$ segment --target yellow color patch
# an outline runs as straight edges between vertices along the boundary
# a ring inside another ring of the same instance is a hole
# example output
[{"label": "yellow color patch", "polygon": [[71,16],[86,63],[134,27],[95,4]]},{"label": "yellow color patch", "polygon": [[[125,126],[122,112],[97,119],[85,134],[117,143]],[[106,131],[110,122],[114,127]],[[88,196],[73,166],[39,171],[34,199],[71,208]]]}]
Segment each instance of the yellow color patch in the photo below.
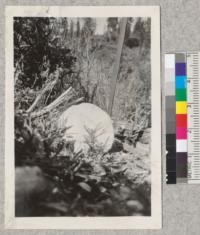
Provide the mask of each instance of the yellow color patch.
[{"label": "yellow color patch", "polygon": [[180,102],[176,102],[176,114],[186,114],[187,112],[187,102],[183,101],[178,101]]}]

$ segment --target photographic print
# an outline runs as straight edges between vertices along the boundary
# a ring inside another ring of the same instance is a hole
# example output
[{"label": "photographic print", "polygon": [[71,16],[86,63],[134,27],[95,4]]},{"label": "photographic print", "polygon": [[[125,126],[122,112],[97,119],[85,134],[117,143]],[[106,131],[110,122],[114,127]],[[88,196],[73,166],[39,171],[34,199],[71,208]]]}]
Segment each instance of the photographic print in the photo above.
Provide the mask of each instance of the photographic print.
[{"label": "photographic print", "polygon": [[160,70],[159,7],[50,7],[12,6],[6,8],[6,152],[5,156],[6,168],[6,225],[11,228],[90,229],[106,229],[161,228],[161,163]]}]

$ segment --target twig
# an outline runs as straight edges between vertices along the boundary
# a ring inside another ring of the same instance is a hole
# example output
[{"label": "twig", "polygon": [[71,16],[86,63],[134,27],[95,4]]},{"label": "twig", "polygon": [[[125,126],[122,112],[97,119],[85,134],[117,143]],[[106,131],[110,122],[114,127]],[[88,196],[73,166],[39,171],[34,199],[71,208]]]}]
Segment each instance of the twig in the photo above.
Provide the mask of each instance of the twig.
[{"label": "twig", "polygon": [[47,91],[50,89],[57,83],[57,79],[53,81],[46,86],[37,97],[33,103],[28,109],[26,112],[29,113],[31,113],[35,107],[36,107],[38,103],[46,92]]},{"label": "twig", "polygon": [[71,106],[72,105],[77,104],[83,101],[85,99],[82,97],[76,100],[70,102],[70,100],[73,96],[73,93],[69,93],[72,92],[72,88],[70,87],[69,89],[62,94],[55,100],[47,106],[41,110],[40,111],[31,113],[31,117],[34,118],[36,118],[45,115],[45,114],[50,112],[55,108],[56,108],[62,104],[67,103],[64,106],[65,109]]}]

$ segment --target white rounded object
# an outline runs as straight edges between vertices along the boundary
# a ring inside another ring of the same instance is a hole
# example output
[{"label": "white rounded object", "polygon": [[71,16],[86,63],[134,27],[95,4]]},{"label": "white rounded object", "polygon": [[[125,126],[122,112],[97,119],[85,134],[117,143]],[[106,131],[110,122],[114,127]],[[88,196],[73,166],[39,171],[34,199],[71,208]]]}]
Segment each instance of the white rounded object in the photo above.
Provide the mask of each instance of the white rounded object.
[{"label": "white rounded object", "polygon": [[109,115],[104,111],[100,108],[93,104],[89,103],[80,103],[82,104],[72,106],[65,111],[63,113],[59,119],[58,124],[60,128],[68,127],[65,133],[64,138],[69,141],[74,141],[74,152],[78,152],[82,150],[85,154],[90,150],[99,151],[100,148],[103,153],[107,152],[112,146],[114,139],[114,133],[112,121]]}]

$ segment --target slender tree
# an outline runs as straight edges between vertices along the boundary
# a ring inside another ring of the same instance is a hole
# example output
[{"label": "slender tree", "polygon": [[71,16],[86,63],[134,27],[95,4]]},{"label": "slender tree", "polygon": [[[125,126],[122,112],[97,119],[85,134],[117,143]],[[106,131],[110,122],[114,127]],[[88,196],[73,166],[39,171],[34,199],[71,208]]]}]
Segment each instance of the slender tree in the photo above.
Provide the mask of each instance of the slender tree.
[{"label": "slender tree", "polygon": [[78,18],[76,26],[76,36],[79,37],[80,35],[80,29],[81,31],[80,26],[80,20]]},{"label": "slender tree", "polygon": [[87,18],[89,17],[85,18],[84,17],[84,22],[82,30],[82,35],[89,36],[90,36],[94,35],[96,27],[96,23],[95,19],[91,18]]},{"label": "slender tree", "polygon": [[66,18],[64,18],[63,21],[64,32],[64,36],[65,40],[67,39],[68,35],[68,27],[69,29],[68,19]]},{"label": "slender tree", "polygon": [[132,18],[128,18],[127,22],[125,35],[125,39],[128,39],[129,38],[131,34],[131,30]]},{"label": "slender tree", "polygon": [[70,22],[70,37],[73,38],[74,34],[74,23],[72,19]]},{"label": "slender tree", "polygon": [[119,25],[118,18],[114,17],[109,17],[107,20],[107,28],[108,40],[116,41],[117,38],[119,33]]}]

